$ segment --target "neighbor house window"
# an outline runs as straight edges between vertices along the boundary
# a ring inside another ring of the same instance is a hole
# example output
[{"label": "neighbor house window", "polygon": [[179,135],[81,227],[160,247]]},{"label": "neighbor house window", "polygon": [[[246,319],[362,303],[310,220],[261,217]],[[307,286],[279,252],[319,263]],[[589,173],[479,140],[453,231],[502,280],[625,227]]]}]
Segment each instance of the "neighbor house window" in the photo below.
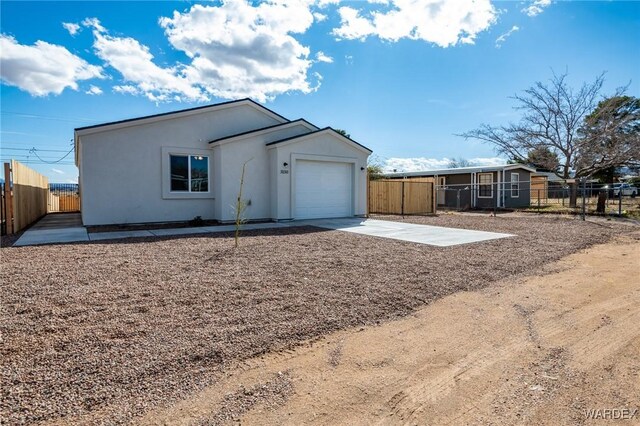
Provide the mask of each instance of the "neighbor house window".
[{"label": "neighbor house window", "polygon": [[493,198],[493,173],[479,173],[477,178],[479,186],[478,189],[478,198]]},{"label": "neighbor house window", "polygon": [[173,192],[209,192],[209,176],[208,157],[195,155],[170,155],[170,171],[171,177],[170,190]]},{"label": "neighbor house window", "polygon": [[517,173],[511,173],[511,183],[510,181],[511,189],[511,197],[515,198],[519,197],[519,174]]}]

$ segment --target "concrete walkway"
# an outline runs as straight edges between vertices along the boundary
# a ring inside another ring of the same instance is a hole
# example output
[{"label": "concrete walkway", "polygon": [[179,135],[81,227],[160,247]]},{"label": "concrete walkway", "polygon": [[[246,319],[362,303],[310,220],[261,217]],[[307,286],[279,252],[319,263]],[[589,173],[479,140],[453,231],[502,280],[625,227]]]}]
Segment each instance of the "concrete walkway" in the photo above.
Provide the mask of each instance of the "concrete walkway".
[{"label": "concrete walkway", "polygon": [[51,214],[47,215],[26,231],[23,234],[14,244],[14,246],[20,246],[44,244],[78,242],[89,241],[87,230],[82,225],[81,217],[80,213],[60,213],[58,214]]},{"label": "concrete walkway", "polygon": [[[309,226],[377,237],[442,247],[473,243],[501,238],[512,237],[513,235],[463,229],[441,227],[383,220],[355,218],[345,218],[343,219],[322,219],[285,222],[253,223],[242,225],[242,230],[253,230],[279,228],[290,228],[296,226]],[[205,226],[190,228],[178,228],[88,233],[81,221],[79,212],[47,215],[22,235],[13,246],[27,246],[31,245],[68,243],[82,241],[97,241],[139,237],[164,237],[174,235],[189,235],[235,231],[235,225]]]},{"label": "concrete walkway", "polygon": [[[256,230],[302,226],[312,226],[327,229],[429,245],[443,247],[485,241],[513,236],[505,234],[416,224],[360,218],[343,218],[341,219],[325,219],[296,221],[281,223],[270,222],[243,225],[241,230]],[[20,246],[106,240],[139,237],[149,237],[187,235],[235,231],[235,225],[206,226],[202,227],[120,231],[90,233],[82,226],[79,214],[55,214],[46,216],[24,233],[14,246]]]}]

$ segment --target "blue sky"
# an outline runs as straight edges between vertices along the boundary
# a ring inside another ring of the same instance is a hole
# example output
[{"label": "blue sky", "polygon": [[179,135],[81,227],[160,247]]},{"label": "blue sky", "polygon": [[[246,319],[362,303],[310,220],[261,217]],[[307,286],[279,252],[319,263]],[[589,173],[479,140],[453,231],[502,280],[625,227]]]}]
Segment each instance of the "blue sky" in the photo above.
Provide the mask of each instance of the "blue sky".
[{"label": "blue sky", "polygon": [[445,166],[448,158],[461,157],[480,163],[499,162],[491,146],[454,136],[484,123],[498,124],[519,118],[509,97],[539,80],[549,80],[552,71],[569,72],[570,80],[576,86],[606,71],[605,93],[630,82],[628,93],[640,97],[640,1],[454,1],[450,0],[342,2],[331,0],[270,1],[251,3],[237,0],[224,2],[54,2],[1,1],[1,159],[21,159],[56,182],[76,181],[77,171],[72,164],[73,154],[54,164],[44,163],[59,160],[69,149],[75,127],[203,105],[249,96],[290,119],[303,117],[317,125],[346,129],[354,139],[373,149],[378,158],[392,168],[405,171]]}]

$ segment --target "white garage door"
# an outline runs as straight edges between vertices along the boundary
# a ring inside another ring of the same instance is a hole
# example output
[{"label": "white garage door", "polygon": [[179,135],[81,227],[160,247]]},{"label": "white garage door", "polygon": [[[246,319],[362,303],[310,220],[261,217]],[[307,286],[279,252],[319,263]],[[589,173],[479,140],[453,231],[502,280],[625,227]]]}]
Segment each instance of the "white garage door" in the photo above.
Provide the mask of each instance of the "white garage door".
[{"label": "white garage door", "polygon": [[352,164],[348,163],[313,161],[297,160],[295,170],[295,210],[294,215],[295,219],[327,218],[352,216]]}]

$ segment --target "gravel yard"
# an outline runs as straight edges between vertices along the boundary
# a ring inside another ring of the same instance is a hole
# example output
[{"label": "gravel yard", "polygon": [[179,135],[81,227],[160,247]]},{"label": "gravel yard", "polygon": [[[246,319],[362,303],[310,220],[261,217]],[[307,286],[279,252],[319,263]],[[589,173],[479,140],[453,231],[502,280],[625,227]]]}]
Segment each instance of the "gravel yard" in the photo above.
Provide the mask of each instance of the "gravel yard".
[{"label": "gravel yard", "polygon": [[445,215],[438,217],[411,217],[411,222],[515,234],[513,238],[442,248],[304,227],[243,233],[240,249],[234,249],[230,233],[162,239],[153,238],[51,246],[2,248],[0,332],[1,336],[1,384],[0,419],[9,423],[61,420],[77,423],[127,423],[151,408],[170,403],[206,385],[215,384],[221,372],[244,359],[270,351],[283,349],[340,328],[377,323],[405,315],[425,303],[453,292],[480,288],[507,276],[535,272],[539,266],[626,231],[624,225],[609,223],[598,224],[554,217],[492,217],[484,215]]}]

